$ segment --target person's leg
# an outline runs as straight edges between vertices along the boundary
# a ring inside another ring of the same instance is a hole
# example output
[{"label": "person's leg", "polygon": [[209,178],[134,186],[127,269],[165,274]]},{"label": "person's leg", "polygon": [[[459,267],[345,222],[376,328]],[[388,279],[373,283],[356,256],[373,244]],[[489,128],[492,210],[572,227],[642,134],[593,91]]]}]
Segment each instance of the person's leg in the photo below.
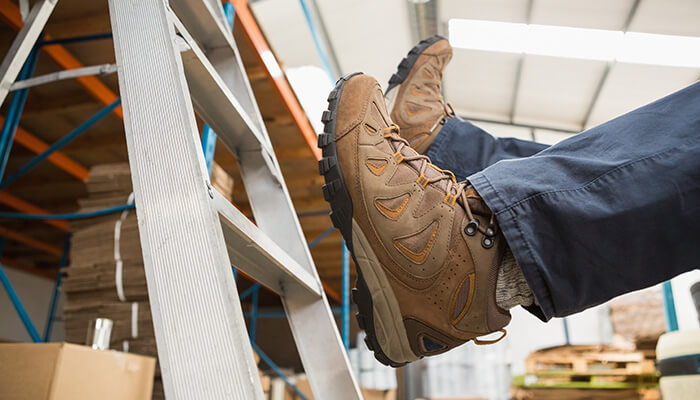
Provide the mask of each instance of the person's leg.
[{"label": "person's leg", "polygon": [[453,172],[460,182],[468,176],[482,170],[498,161],[531,156],[549,147],[543,144],[512,138],[497,138],[471,123],[460,118],[455,117],[447,121],[426,152],[432,163],[443,169]]},{"label": "person's leg", "polygon": [[[501,161],[467,178],[495,214],[500,227],[539,305],[527,308],[544,320],[578,312],[627,292],[653,285],[700,266],[700,82],[678,92],[552,146],[531,157]],[[453,149],[436,158],[452,156]],[[462,160],[467,165],[474,161]]]}]

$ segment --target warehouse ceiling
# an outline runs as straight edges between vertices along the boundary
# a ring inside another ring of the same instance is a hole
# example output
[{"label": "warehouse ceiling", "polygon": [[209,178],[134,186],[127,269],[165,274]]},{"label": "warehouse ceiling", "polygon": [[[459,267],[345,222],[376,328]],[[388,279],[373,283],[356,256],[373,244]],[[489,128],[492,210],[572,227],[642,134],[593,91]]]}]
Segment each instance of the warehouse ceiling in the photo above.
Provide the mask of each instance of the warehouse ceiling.
[{"label": "warehouse ceiling", "polygon": [[[553,129],[519,129],[498,124],[481,123],[490,131],[499,136],[535,137],[540,142],[553,143],[585,128],[596,125],[690,84],[700,78],[700,68],[664,66],[463,49],[455,49],[454,57],[445,74],[444,85],[445,96],[461,116],[484,121],[498,121]],[[437,0],[439,34],[448,35],[448,20],[457,18],[623,31],[627,28],[632,32],[700,37],[700,0],[599,0],[577,1],[547,0]],[[361,71],[373,75],[384,85],[400,60],[413,45],[412,35],[416,28],[412,25],[409,11],[413,4],[409,0],[363,1],[346,2],[337,1],[317,1],[319,10],[343,73]],[[252,4],[258,19],[282,63],[289,67],[312,64],[322,66],[299,2],[284,0],[261,0]]]}]

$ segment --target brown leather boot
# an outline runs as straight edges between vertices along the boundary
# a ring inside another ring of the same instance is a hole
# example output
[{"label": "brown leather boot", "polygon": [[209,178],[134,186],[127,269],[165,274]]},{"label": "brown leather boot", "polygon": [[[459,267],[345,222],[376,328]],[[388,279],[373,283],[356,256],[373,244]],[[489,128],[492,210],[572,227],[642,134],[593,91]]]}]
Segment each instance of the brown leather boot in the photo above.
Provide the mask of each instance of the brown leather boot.
[{"label": "brown leather boot", "polygon": [[330,203],[332,223],[341,231],[356,264],[358,277],[352,296],[358,307],[357,319],[360,327],[366,331],[366,343],[381,363],[397,367],[427,355],[439,354],[470,340],[483,344],[476,338],[502,329],[510,320],[510,314],[496,306],[495,290],[498,268],[504,253],[505,243],[496,225],[494,217],[474,189],[465,182],[457,183],[453,175],[432,165],[427,157],[417,154],[398,134],[399,128],[393,123],[386,110],[380,86],[373,77],[357,73],[341,78],[329,96],[329,109],[323,114],[324,132],[317,138],[324,155],[318,166],[325,178],[324,197]]},{"label": "brown leather boot", "polygon": [[418,153],[424,154],[432,143],[446,121],[455,115],[451,106],[443,101],[441,93],[441,83],[443,70],[452,58],[452,49],[447,39],[440,36],[434,36],[422,41],[409,51],[408,55],[400,62],[396,72],[390,79],[385,98],[392,120],[401,128],[401,134]]}]

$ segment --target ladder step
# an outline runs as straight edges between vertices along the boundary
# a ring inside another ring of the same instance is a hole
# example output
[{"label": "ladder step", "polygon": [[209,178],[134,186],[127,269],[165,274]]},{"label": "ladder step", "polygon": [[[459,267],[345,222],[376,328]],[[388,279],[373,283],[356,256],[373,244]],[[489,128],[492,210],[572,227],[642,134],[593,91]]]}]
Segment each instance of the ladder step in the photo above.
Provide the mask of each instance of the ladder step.
[{"label": "ladder step", "polygon": [[[246,113],[244,108],[227,86],[224,81],[196,42],[175,15],[172,15],[176,28],[189,48],[181,53],[185,72],[195,109],[205,122],[210,125],[227,147],[234,152],[256,150],[262,148],[271,154],[272,151],[250,116]],[[231,58],[236,56],[231,48]]]},{"label": "ladder step", "polygon": [[198,0],[169,0],[170,6],[180,20],[188,29],[193,38],[205,49],[229,46],[234,43],[231,31],[227,26],[223,25],[221,20],[216,16],[216,12],[206,1]]},{"label": "ladder step", "polygon": [[315,277],[295,261],[283,250],[217,191],[213,189],[215,206],[219,213],[225,240],[230,259],[234,266],[280,295],[284,295],[284,290],[294,286],[299,286],[319,298],[321,297],[321,288]]}]

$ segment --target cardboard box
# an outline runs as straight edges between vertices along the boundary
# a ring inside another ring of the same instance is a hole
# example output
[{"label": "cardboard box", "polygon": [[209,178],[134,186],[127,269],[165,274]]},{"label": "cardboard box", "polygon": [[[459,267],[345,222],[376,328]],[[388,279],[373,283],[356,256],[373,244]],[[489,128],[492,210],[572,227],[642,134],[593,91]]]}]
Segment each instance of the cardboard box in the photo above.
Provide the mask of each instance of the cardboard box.
[{"label": "cardboard box", "polygon": [[128,399],[151,399],[155,366],[155,358],[113,351],[98,351],[88,347],[64,343],[42,343],[34,344],[18,343],[16,344],[0,344],[0,398],[7,400],[22,399],[80,400],[87,399],[115,400]]}]

